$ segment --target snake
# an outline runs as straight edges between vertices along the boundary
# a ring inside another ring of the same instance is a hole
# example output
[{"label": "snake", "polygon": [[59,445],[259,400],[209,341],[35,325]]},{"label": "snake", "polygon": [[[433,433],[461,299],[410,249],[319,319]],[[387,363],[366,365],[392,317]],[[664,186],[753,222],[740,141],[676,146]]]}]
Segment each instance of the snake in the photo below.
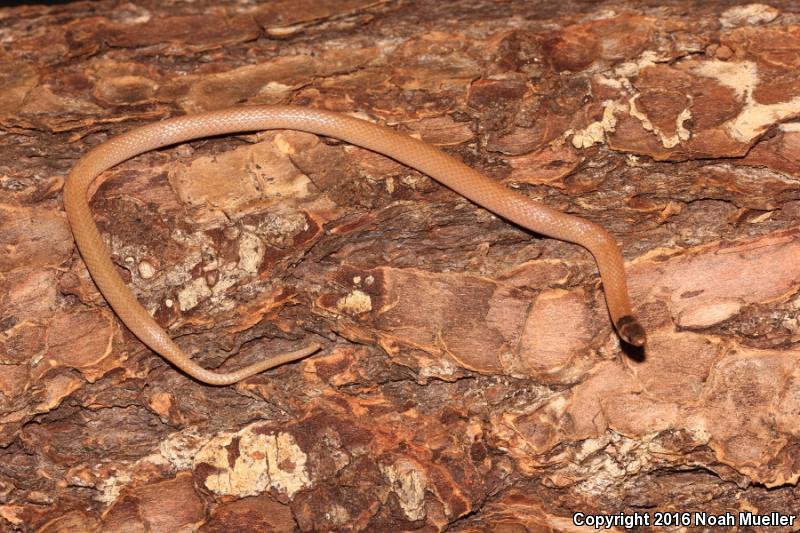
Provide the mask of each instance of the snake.
[{"label": "snake", "polygon": [[297,350],[278,354],[234,371],[220,372],[209,370],[198,364],[181,349],[143,306],[122,279],[91,213],[91,186],[100,174],[129,159],[149,151],[206,137],[269,130],[296,130],[336,139],[376,152],[419,171],[494,214],[538,234],[580,245],[591,253],[598,267],[608,310],[615,329],[622,341],[638,348],[646,344],[645,329],[634,315],[627,286],[624,263],[619,246],[612,235],[597,223],[549,207],[479,172],[430,144],[382,125],[337,112],[292,105],[258,105],[236,107],[173,117],[131,129],[94,147],[75,163],[64,183],[63,200],[68,221],[80,254],[99,291],[122,322],[142,343],[193,378],[205,384],[220,386],[233,384],[279,365],[307,357],[323,347],[315,341]]}]

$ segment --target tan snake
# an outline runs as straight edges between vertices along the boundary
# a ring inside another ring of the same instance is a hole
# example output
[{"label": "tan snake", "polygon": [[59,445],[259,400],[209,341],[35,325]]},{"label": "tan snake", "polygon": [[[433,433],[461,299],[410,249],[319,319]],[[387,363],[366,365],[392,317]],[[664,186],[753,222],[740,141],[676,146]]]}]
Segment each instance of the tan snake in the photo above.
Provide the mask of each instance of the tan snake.
[{"label": "tan snake", "polygon": [[219,373],[205,369],[190,359],[138,301],[119,275],[91,214],[89,188],[97,176],[119,163],[150,150],[204,137],[241,132],[278,129],[299,130],[339,139],[382,154],[426,174],[477,204],[502,217],[535,232],[554,238],[579,244],[591,252],[598,265],[611,318],[620,337],[631,345],[644,346],[646,338],[645,331],[633,315],[625,279],[623,260],[614,238],[601,227],[589,221],[554,210],[511,190],[428,144],[385,127],[333,112],[293,106],[254,106],[228,109],[172,118],[128,131],[94,148],[78,161],[67,178],[64,189],[64,204],[74,237],[85,263],[100,291],[124,324],[146,345],[195,379],[211,385],[231,384],[278,365],[305,357],[320,349],[320,344],[313,343],[299,350],[281,354],[230,373]]}]

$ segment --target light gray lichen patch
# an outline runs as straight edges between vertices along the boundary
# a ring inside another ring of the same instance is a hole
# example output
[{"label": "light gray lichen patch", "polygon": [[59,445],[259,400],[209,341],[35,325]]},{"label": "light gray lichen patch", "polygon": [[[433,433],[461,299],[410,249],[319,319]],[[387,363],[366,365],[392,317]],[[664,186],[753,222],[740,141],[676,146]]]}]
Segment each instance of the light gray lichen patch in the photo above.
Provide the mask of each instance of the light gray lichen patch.
[{"label": "light gray lichen patch", "polygon": [[263,261],[266,251],[266,247],[264,243],[258,236],[251,232],[247,231],[243,231],[239,238],[239,254],[238,268],[248,273],[253,274],[257,272],[259,267]]},{"label": "light gray lichen patch", "polygon": [[337,301],[336,306],[338,310],[350,314],[359,314],[371,311],[372,309],[372,301],[370,295],[360,290],[355,289]]},{"label": "light gray lichen patch", "polygon": [[[230,495],[238,497],[254,496],[270,489],[280,492],[291,498],[299,491],[310,486],[311,480],[307,465],[308,457],[289,433],[281,432],[261,433],[259,425],[252,425],[234,433],[222,433],[210,440],[197,454],[194,461],[194,469],[204,464],[215,468],[204,480],[204,487],[218,495]],[[231,454],[230,446],[237,446],[237,453]]]},{"label": "light gray lichen patch", "polygon": [[400,506],[408,520],[413,521],[422,520],[425,516],[425,498],[427,482],[424,472],[417,464],[402,458],[390,465],[381,465],[380,470],[389,483],[391,492],[395,493]]},{"label": "light gray lichen patch", "polygon": [[211,296],[212,292],[208,286],[204,278],[197,278],[192,280],[178,292],[177,297],[179,304],[181,310],[186,311],[192,309]]},{"label": "light gray lichen patch", "polygon": [[310,229],[304,212],[282,206],[277,206],[268,212],[263,214],[256,225],[248,227],[268,244],[277,248],[286,248],[291,247],[294,243],[294,238],[299,234]]},{"label": "light gray lichen patch", "polygon": [[669,136],[651,122],[647,115],[637,108],[636,101],[641,94],[636,94],[629,99],[629,114],[640,121],[644,129],[651,132],[656,135],[663,146],[669,149],[673,148],[682,142],[690,139],[691,135],[690,131],[685,128],[685,123],[692,118],[691,107],[692,103],[692,99],[691,95],[687,95],[689,102],[686,108],[681,111],[676,118],[675,125],[675,134]]},{"label": "light gray lichen patch", "polygon": [[622,111],[627,111],[627,106],[613,101],[604,102],[603,116],[601,120],[593,122],[585,128],[573,132],[571,141],[573,146],[578,149],[588,148],[595,144],[604,142],[606,139],[606,134],[615,130],[617,124],[616,113]]},{"label": "light gray lichen patch", "polygon": [[766,4],[756,3],[749,4],[732,7],[723,12],[719,19],[724,28],[733,28],[743,26],[754,26],[771,22],[780,15],[780,10]]},{"label": "light gray lichen patch", "polygon": [[769,104],[757,103],[753,97],[753,92],[760,82],[757,64],[751,61],[731,62],[714,60],[700,62],[693,70],[695,74],[715,79],[719,83],[734,90],[736,96],[744,100],[744,106],[738,115],[725,124],[728,133],[735,139],[744,143],[748,143],[774,124],[796,115],[800,112],[800,97],[795,97],[785,101]]}]

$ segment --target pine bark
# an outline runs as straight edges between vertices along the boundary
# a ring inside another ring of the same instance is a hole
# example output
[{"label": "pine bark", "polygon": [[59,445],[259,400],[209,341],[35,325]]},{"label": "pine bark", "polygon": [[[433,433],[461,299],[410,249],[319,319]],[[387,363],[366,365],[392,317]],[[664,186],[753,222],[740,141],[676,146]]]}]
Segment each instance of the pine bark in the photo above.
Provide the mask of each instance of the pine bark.
[{"label": "pine bark", "polygon": [[[800,12],[794,2],[606,2],[299,0],[251,4],[229,1],[172,3],[106,1],[0,8],[0,470],[0,531],[572,531],[580,514],[647,516],[653,531],[658,513],[797,513],[800,472]],[[120,270],[145,306],[205,368],[233,369],[313,340],[325,344],[321,353],[226,388],[207,387],[178,372],[129,333],[103,301],[76,251],[60,199],[64,178],[80,155],[116,133],[170,116],[231,106],[288,103],[355,114],[428,141],[522,194],[601,224],[617,238],[626,257],[633,302],[649,332],[644,352],[624,350],[610,325],[594,260],[583,248],[523,231],[393,160],[338,141],[286,130],[201,140],[139,156],[103,174],[91,206]]]}]

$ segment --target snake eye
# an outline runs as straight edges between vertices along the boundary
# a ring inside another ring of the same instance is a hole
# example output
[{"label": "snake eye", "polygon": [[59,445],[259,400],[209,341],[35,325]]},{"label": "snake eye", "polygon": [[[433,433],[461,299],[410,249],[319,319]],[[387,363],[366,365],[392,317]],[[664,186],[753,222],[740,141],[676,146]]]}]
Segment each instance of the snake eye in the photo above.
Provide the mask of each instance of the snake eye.
[{"label": "snake eye", "polygon": [[622,316],[616,323],[615,326],[619,334],[623,341],[634,346],[641,347],[646,344],[646,333],[643,327],[636,318],[630,315]]}]

